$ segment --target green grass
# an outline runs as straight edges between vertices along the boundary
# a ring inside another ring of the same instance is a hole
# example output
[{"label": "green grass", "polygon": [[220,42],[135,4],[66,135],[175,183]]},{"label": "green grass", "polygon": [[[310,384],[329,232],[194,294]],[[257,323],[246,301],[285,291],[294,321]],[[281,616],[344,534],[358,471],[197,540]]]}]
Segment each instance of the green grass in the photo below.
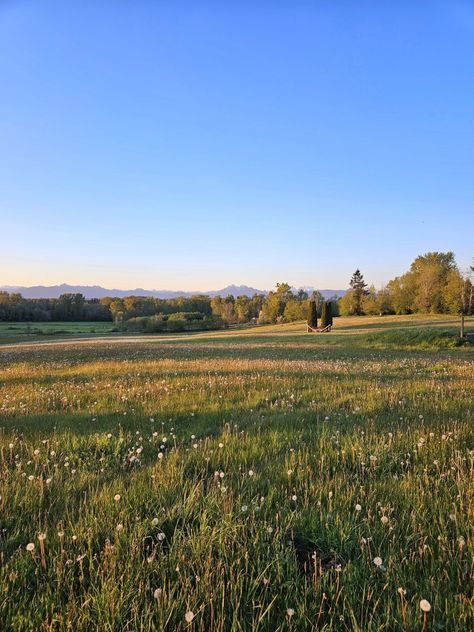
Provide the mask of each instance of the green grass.
[{"label": "green grass", "polygon": [[34,322],[30,323],[18,322],[14,323],[6,322],[0,322],[0,343],[10,343],[39,340],[43,337],[57,337],[66,335],[91,334],[99,334],[110,333],[114,325],[110,322]]},{"label": "green grass", "polygon": [[[277,631],[289,630],[360,631],[422,630],[421,598],[431,603],[424,630],[466,631],[473,626],[474,427],[473,422],[474,345],[456,347],[454,318],[394,318],[337,319],[332,334],[304,334],[300,324],[176,336],[98,336],[0,347],[0,630],[114,630]],[[188,624],[184,615],[192,610],[195,618]]]}]

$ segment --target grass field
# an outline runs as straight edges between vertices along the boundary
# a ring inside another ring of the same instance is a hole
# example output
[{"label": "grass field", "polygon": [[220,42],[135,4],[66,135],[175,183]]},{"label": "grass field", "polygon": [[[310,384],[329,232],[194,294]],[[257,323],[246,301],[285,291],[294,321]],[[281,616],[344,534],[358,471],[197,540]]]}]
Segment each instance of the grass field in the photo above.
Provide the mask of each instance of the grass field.
[{"label": "grass field", "polygon": [[[474,345],[456,346],[457,321],[444,317],[338,318],[331,334],[305,334],[300,324],[188,335],[142,336],[58,334],[29,343],[0,345],[0,586],[0,630],[136,631],[141,630],[245,631],[321,630],[328,631],[471,630],[474,623],[473,543],[474,527]],[[422,599],[429,601],[429,613],[419,608]]]},{"label": "grass field", "polygon": [[55,337],[67,335],[79,335],[99,333],[103,334],[111,332],[113,326],[113,322],[39,322],[31,323],[19,322],[15,323],[5,322],[0,322],[0,344],[5,343],[9,343],[40,340],[45,337]]}]

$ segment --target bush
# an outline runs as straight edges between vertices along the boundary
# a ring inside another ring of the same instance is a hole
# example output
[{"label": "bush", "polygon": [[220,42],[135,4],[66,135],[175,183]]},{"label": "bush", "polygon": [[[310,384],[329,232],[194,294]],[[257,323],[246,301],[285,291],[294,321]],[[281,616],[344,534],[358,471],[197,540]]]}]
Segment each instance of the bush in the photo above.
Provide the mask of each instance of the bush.
[{"label": "bush", "polygon": [[180,312],[169,315],[159,314],[152,316],[133,317],[123,322],[123,329],[130,332],[145,333],[174,332],[195,331],[221,329],[226,326],[225,322],[219,317],[205,315],[199,312]]}]

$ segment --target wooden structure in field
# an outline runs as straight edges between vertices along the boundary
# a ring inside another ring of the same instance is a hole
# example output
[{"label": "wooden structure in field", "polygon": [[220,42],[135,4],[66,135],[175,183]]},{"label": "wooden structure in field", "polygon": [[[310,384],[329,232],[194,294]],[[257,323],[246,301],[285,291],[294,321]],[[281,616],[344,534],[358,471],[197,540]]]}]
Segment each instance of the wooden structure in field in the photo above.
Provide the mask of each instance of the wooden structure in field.
[{"label": "wooden structure in field", "polygon": [[316,333],[326,333],[331,331],[332,325],[330,324],[328,325],[324,328],[315,328],[311,327],[307,322],[307,333],[313,332]]}]

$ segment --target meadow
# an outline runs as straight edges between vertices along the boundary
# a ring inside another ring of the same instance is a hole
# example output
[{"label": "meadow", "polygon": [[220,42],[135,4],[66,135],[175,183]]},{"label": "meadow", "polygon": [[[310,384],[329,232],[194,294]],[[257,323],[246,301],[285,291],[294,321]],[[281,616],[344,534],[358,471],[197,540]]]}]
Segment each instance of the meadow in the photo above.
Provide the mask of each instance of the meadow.
[{"label": "meadow", "polygon": [[[195,334],[142,336],[79,332],[57,333],[44,341],[7,337],[0,347],[0,630],[19,631],[257,631],[467,631],[474,626],[473,538],[474,534],[474,345],[457,346],[455,318],[416,317],[338,318],[331,334],[306,334],[301,323]],[[468,331],[474,331],[473,318],[467,322]]]},{"label": "meadow", "polygon": [[108,333],[112,331],[114,325],[110,322],[59,322],[35,322],[31,323],[23,322],[0,322],[0,344],[5,344],[19,342],[40,340],[45,337],[57,337],[67,335],[79,335],[101,333]]}]

